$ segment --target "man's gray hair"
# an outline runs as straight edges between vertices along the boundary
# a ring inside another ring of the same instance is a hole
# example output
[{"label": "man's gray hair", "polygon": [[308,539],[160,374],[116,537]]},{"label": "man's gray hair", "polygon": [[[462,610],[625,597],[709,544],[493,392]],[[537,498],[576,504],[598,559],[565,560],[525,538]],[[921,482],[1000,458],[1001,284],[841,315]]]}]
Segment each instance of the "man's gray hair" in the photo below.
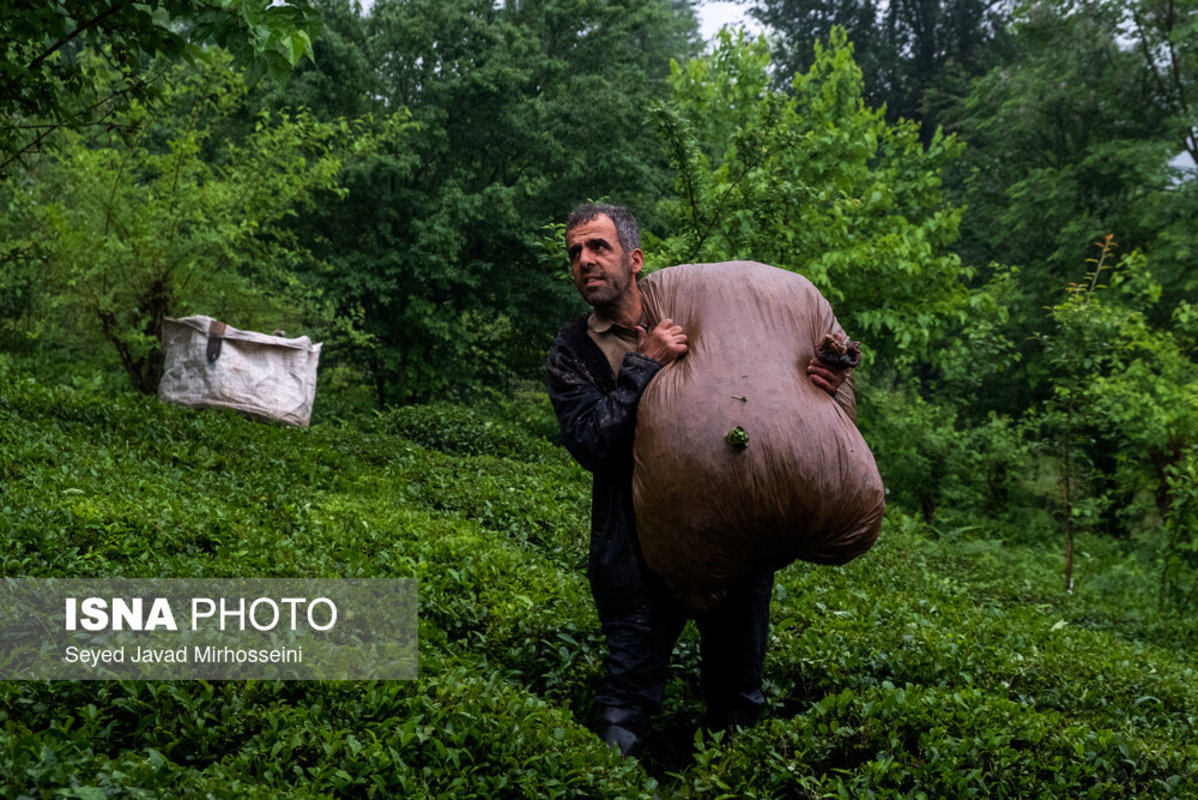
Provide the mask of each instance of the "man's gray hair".
[{"label": "man's gray hair", "polygon": [[584,203],[576,207],[568,216],[565,231],[567,235],[576,226],[589,222],[602,215],[608,216],[615,225],[620,245],[626,254],[640,248],[639,225],[637,219],[627,207],[621,205]]}]

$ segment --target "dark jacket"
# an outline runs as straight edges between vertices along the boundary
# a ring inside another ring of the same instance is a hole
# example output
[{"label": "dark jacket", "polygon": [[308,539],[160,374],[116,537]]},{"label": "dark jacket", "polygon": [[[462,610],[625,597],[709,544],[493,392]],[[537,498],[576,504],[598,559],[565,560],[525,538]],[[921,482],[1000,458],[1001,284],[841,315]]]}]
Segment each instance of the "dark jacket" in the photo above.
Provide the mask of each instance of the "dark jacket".
[{"label": "dark jacket", "polygon": [[590,552],[588,574],[601,620],[646,605],[650,600],[650,584],[655,581],[641,557],[636,537],[632,498],[633,445],[637,408],[641,395],[662,364],[638,353],[628,353],[615,380],[605,355],[588,335],[585,315],[561,330],[547,359],[549,395],[560,424],[563,443],[572,456],[593,475]]}]

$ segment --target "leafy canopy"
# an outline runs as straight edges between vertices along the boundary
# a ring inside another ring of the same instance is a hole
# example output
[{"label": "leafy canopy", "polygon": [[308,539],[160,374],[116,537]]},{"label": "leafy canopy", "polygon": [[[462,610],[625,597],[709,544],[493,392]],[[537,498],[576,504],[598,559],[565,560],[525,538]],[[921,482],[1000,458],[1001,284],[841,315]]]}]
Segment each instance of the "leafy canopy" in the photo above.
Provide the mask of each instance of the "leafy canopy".
[{"label": "leafy canopy", "polygon": [[651,266],[697,261],[754,260],[801,272],[813,281],[833,303],[850,334],[867,340],[869,349],[893,362],[928,356],[933,343],[950,322],[961,317],[966,296],[961,278],[969,273],[947,249],[956,237],[961,211],[943,202],[940,171],[961,153],[959,142],[937,133],[926,147],[921,144],[913,122],[887,123],[881,111],[868,108],[862,98],[862,78],[843,30],[835,29],[827,45],[817,44],[811,70],[794,76],[789,94],[770,88],[770,59],[764,38],[753,41],[723,31],[712,55],[672,66],[670,103],[659,106],[654,116],[676,166],[676,196],[663,205],[672,224],[671,234],[651,252]]},{"label": "leafy canopy", "polygon": [[[319,189],[342,194],[338,181],[343,158],[373,148],[375,136],[360,123],[315,121],[306,113],[260,115],[248,137],[223,139],[222,123],[239,109],[245,90],[240,74],[232,70],[228,58],[215,55],[199,69],[181,66],[154,113],[136,101],[118,117],[127,136],[67,134],[59,156],[45,166],[41,179],[15,198],[36,238],[27,242],[19,260],[26,270],[46,270],[51,290],[48,310],[88,322],[116,351],[135,389],[154,392],[161,373],[161,328],[164,317],[198,312],[235,319],[242,328],[265,316],[267,329],[281,328],[301,310],[317,314],[317,299],[296,285],[292,272],[304,256],[305,248],[279,223],[305,205]],[[382,125],[383,135],[396,135],[404,123],[395,116]]]},{"label": "leafy canopy", "polygon": [[120,0],[55,0],[42,3],[17,3],[0,14],[0,150],[0,178],[22,153],[43,149],[56,129],[116,123],[113,114],[135,99],[146,100],[158,90],[152,65],[155,56],[166,56],[169,61],[205,55],[204,45],[214,44],[227,50],[248,70],[251,80],[269,72],[281,78],[305,56],[312,57],[312,39],[320,22],[304,0],[280,4],[265,0],[155,0],[135,3]]},{"label": "leafy canopy", "polygon": [[1191,525],[1198,505],[1195,465],[1198,454],[1198,363],[1192,358],[1198,338],[1198,310],[1189,301],[1178,304],[1167,326],[1154,325],[1148,313],[1159,302],[1162,291],[1141,252],[1129,253],[1111,270],[1108,263],[1114,244],[1110,235],[1100,242],[1102,254],[1084,283],[1070,285],[1065,299],[1048,309],[1053,328],[1038,338],[1054,376],[1053,393],[1041,416],[1044,441],[1063,450],[1065,500],[1079,494],[1068,484],[1081,478],[1108,478],[1089,488],[1086,501],[1066,510],[1068,521],[1093,526],[1100,514],[1113,506],[1125,529],[1131,529],[1144,517],[1154,518],[1163,532],[1161,602],[1185,606],[1198,599],[1193,591],[1181,595],[1174,569],[1179,560],[1198,567],[1198,531]]},{"label": "leafy canopy", "polygon": [[[514,372],[540,380],[546,351],[558,326],[576,310],[577,296],[534,257],[542,226],[588,196],[608,195],[646,206],[669,186],[669,168],[644,117],[646,106],[664,95],[669,58],[692,51],[694,19],[687,4],[663,0],[542,0],[499,4],[484,0],[377,0],[367,18],[336,10],[328,17],[334,46],[320,51],[320,61],[299,70],[293,83],[316,108],[335,107],[325,90],[375,98],[386,108],[407,107],[417,125],[400,150],[385,149],[347,173],[348,201],[324,204],[301,221],[315,251],[335,269],[312,277],[343,313],[360,313],[373,344],[343,352],[373,383],[379,405],[457,397],[507,382]],[[350,42],[360,42],[373,69],[361,70]],[[338,74],[356,82],[345,88],[330,80]]]}]

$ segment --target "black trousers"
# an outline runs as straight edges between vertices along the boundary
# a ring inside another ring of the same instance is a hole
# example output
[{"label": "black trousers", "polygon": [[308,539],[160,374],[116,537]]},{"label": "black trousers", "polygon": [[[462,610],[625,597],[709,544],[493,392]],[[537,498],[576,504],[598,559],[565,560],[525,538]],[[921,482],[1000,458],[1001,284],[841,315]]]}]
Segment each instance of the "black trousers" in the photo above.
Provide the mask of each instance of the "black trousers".
[{"label": "black trousers", "polygon": [[[596,697],[600,717],[617,709],[633,712],[632,718],[643,718],[661,708],[670,656],[689,616],[688,611],[668,594],[663,582],[642,565],[609,558],[607,566],[618,571],[612,584],[604,584],[604,568],[597,569],[593,559],[589,574],[609,652],[607,673]],[[768,636],[769,608],[776,566],[760,563],[732,589],[718,606],[694,616],[700,634],[701,684],[707,708],[707,724],[714,728],[753,724],[764,706],[762,671]],[[632,570],[640,576],[636,590],[628,592]],[[609,596],[612,585],[621,587],[621,597]]]}]

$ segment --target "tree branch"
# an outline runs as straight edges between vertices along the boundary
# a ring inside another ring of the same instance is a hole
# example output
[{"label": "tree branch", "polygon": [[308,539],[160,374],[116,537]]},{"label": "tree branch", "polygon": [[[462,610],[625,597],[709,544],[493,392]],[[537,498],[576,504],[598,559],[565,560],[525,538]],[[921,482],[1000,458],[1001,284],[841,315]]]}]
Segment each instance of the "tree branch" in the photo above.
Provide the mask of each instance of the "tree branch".
[{"label": "tree branch", "polygon": [[78,26],[68,36],[56,42],[47,50],[35,58],[26,68],[30,72],[36,70],[51,56],[60,49],[88,30],[92,29],[125,7],[132,4],[127,2],[123,3],[118,2],[96,17]]},{"label": "tree branch", "polygon": [[[10,163],[19,159],[28,152],[39,145],[50,133],[67,126],[70,122],[101,107],[119,97],[145,86],[161,77],[165,69],[150,77],[149,81],[138,79],[129,85],[114,91],[82,111],[73,114],[67,119],[45,125],[8,126],[0,130],[41,129],[41,133],[33,140],[18,149],[11,152],[6,159],[0,162],[0,177]],[[78,127],[100,124],[108,113],[98,119],[82,123],[75,122]]]}]

